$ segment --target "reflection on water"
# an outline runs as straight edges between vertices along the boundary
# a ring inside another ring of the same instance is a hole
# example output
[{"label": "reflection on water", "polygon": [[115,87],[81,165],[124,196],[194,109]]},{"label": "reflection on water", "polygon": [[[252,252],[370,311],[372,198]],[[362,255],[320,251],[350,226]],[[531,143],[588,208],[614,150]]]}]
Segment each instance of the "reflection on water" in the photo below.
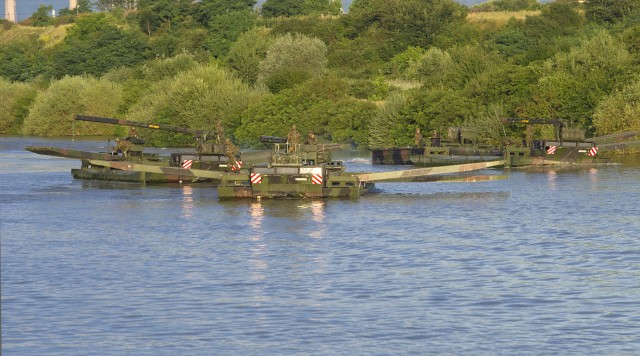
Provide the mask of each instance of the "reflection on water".
[{"label": "reflection on water", "polygon": [[250,221],[250,225],[253,230],[257,231],[261,231],[262,227],[262,222],[264,219],[264,208],[263,204],[259,201],[255,201],[250,203],[249,207]]},{"label": "reflection on water", "polygon": [[594,167],[593,167],[589,169],[590,187],[593,191],[594,190],[598,188],[598,177],[599,177],[598,173],[598,169]]},{"label": "reflection on water", "polygon": [[311,200],[300,205],[299,207],[300,209],[309,210],[311,213],[311,221],[313,222],[311,230],[309,232],[309,236],[313,238],[323,238],[326,231],[327,225],[325,222],[325,208],[326,200]]},{"label": "reflection on water", "polygon": [[[635,355],[640,348],[640,310],[640,223],[638,207],[640,166],[612,165],[575,169],[509,170],[509,179],[474,183],[380,183],[381,192],[356,199],[220,201],[211,187],[75,181],[68,171],[79,162],[37,156],[22,149],[22,141],[0,142],[0,166],[0,187],[2,351],[7,354],[210,354],[257,354],[261,355],[318,354],[506,354]],[[345,163],[350,171],[388,169],[363,165],[360,158]],[[55,142],[29,139],[43,146],[55,146]]]},{"label": "reflection on water", "polygon": [[190,185],[186,185],[181,188],[182,196],[182,203],[181,205],[184,219],[187,220],[191,219],[193,215],[194,202],[193,197],[193,189]]},{"label": "reflection on water", "polygon": [[558,179],[557,175],[557,171],[553,169],[549,169],[547,176],[548,185],[549,189],[554,190],[558,189],[557,188],[557,179]]}]

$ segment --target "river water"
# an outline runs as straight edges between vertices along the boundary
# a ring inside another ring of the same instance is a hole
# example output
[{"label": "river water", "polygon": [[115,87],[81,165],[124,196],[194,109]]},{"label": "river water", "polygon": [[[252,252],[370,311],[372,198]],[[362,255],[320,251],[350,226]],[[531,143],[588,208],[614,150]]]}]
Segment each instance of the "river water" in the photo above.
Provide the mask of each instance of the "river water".
[{"label": "river water", "polygon": [[[216,189],[206,186],[166,186],[78,181],[71,177],[69,169],[79,167],[79,161],[37,155],[22,149],[26,145],[72,146],[69,140],[4,137],[0,139],[0,194],[2,349],[4,355],[191,355],[214,354],[218,355],[495,354],[638,355],[640,348],[640,161],[636,155],[622,164],[570,170],[509,170],[509,179],[474,183],[378,183],[381,192],[351,200],[218,201]],[[374,170],[364,153],[339,152],[350,171]],[[74,141],[73,148],[100,149],[104,141]]]}]

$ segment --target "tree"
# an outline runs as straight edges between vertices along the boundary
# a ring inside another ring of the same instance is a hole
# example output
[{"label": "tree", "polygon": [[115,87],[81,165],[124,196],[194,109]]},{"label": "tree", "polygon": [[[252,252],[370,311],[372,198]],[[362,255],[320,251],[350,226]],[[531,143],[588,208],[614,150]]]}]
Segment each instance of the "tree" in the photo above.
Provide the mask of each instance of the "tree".
[{"label": "tree", "polygon": [[407,70],[406,74],[408,78],[420,80],[427,87],[443,87],[453,85],[452,77],[456,75],[454,62],[450,54],[435,47],[432,47],[417,58],[411,61]]},{"label": "tree", "polygon": [[396,138],[404,135],[399,135],[397,131],[403,127],[401,123],[401,113],[403,108],[406,104],[406,97],[400,94],[396,94],[388,99],[374,114],[371,119],[368,130],[369,136],[368,146],[371,148],[389,148],[398,147],[402,145]]},{"label": "tree", "polygon": [[46,26],[51,25],[52,21],[51,13],[53,10],[53,6],[41,4],[36,11],[32,14],[31,19],[31,24],[34,26]]},{"label": "tree", "polygon": [[38,95],[25,120],[22,130],[22,135],[49,136],[92,135],[107,135],[112,133],[115,128],[95,123],[74,123],[73,117],[79,113],[90,115],[112,117],[117,116],[119,108],[122,102],[122,94],[120,86],[104,79],[96,79],[92,77],[67,76],[55,82],[44,92]]},{"label": "tree", "polygon": [[95,14],[79,18],[75,26],[70,28],[67,35],[61,44],[53,49],[52,59],[55,76],[60,77],[66,74],[71,75],[88,74],[101,75],[113,68],[138,64],[145,60],[148,55],[146,51],[148,44],[143,34],[137,31],[126,31],[110,23],[105,14]]},{"label": "tree", "polygon": [[258,76],[258,82],[266,84],[271,80],[284,77],[288,75],[306,79],[321,75],[326,72],[327,61],[326,57],[327,49],[326,45],[318,39],[312,38],[302,35],[295,35],[287,34],[276,39],[267,51],[266,57],[260,64],[260,72]]},{"label": "tree", "polygon": [[375,105],[369,102],[356,100],[348,96],[349,86],[346,81],[333,74],[325,76],[316,77],[291,89],[286,89],[274,94],[263,96],[262,100],[252,103],[242,115],[242,124],[235,133],[241,144],[254,146],[258,145],[259,136],[263,135],[286,136],[292,125],[296,125],[300,132],[305,133],[312,131],[320,140],[336,142],[348,142],[365,146],[367,139],[367,128],[370,116],[375,109]]},{"label": "tree", "polygon": [[503,11],[507,12],[511,11],[532,10],[536,10],[540,6],[537,0],[495,0],[493,1],[485,2],[481,4],[474,6],[474,9],[481,11]]},{"label": "tree", "polygon": [[357,0],[352,3],[346,21],[355,29],[354,33],[366,34],[366,29],[373,27],[381,29],[386,37],[390,39],[397,49],[392,55],[404,50],[408,46],[427,48],[432,44],[438,34],[452,23],[464,23],[467,13],[466,8],[452,0],[433,0],[429,1],[419,0]]},{"label": "tree", "polygon": [[583,41],[579,46],[566,53],[560,52],[553,58],[545,62],[542,68],[542,75],[531,94],[531,98],[525,102],[517,109],[522,111],[522,117],[549,117],[562,119],[570,123],[576,124],[593,134],[592,117],[597,104],[619,85],[629,82],[633,74],[629,70],[632,66],[632,58],[621,43],[605,31],[597,32],[592,38]]},{"label": "tree", "polygon": [[12,83],[0,77],[0,134],[19,134],[21,129],[22,124],[29,111],[30,107],[39,92],[33,84],[19,83]]},{"label": "tree", "polygon": [[0,76],[4,77],[13,81],[26,81],[34,78],[49,71],[49,58],[44,48],[43,42],[33,38],[29,38],[24,40],[14,40],[0,46]]},{"label": "tree", "polygon": [[[175,126],[206,130],[214,128],[219,119],[228,132],[232,132],[240,125],[241,115],[250,103],[259,100],[260,93],[251,90],[248,86],[232,76],[225,68],[215,63],[204,65],[197,65],[186,71],[179,72],[175,77],[165,79],[154,84],[136,104],[129,110],[128,117],[132,120],[144,121],[153,118],[158,122]],[[192,142],[192,137],[186,137],[187,141],[178,141],[182,138],[160,132],[151,132],[146,136],[151,143],[160,143],[164,145],[184,145]]]},{"label": "tree", "polygon": [[640,1],[636,0],[589,0],[584,3],[585,16],[588,20],[593,21],[599,24],[611,25],[623,21],[628,16],[634,12],[640,10]]},{"label": "tree", "polygon": [[339,0],[266,0],[261,7],[261,15],[268,18],[275,17],[289,17],[302,15],[319,14],[330,14],[335,15],[339,14],[341,8],[341,4]]},{"label": "tree", "polygon": [[266,56],[268,48],[271,42],[265,29],[254,29],[240,36],[231,48],[226,58],[226,62],[246,84],[252,85],[256,82],[259,74],[259,67],[260,63]]},{"label": "tree", "polygon": [[140,0],[138,4],[138,21],[141,28],[150,36],[161,28],[165,28],[171,30],[172,23],[176,21],[179,18],[180,10],[179,4],[172,0]]},{"label": "tree", "polygon": [[595,110],[593,118],[593,123],[596,129],[597,135],[605,135],[619,132],[635,130],[640,130],[640,79],[637,79],[620,90],[613,93],[608,96],[598,104]]},{"label": "tree", "polygon": [[231,47],[242,33],[252,28],[256,18],[256,14],[246,9],[241,11],[235,11],[218,16],[212,17],[209,23],[209,37],[207,41],[206,46],[214,57],[221,58],[227,55]]},{"label": "tree", "polygon": [[194,11],[197,21],[202,25],[209,30],[209,37],[206,43],[207,48],[213,56],[220,58],[225,56],[234,42],[245,32],[252,28],[257,16],[252,9],[256,5],[256,0],[203,0],[197,4]]},{"label": "tree", "polygon": [[111,11],[117,8],[120,8],[128,10],[132,9],[136,7],[137,0],[95,0],[95,4],[97,8],[101,11]]},{"label": "tree", "polygon": [[59,16],[74,16],[81,13],[90,13],[92,12],[90,0],[78,0],[77,3],[77,8],[74,9],[64,8],[59,11]]}]

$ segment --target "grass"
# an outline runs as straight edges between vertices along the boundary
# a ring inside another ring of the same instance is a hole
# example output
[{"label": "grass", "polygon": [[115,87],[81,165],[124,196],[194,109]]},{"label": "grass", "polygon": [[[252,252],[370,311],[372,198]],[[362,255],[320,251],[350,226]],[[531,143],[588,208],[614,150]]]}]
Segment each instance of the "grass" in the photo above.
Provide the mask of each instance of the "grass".
[{"label": "grass", "polygon": [[536,11],[522,10],[523,11],[509,12],[470,12],[467,16],[467,21],[483,28],[499,28],[503,26],[512,18],[519,20],[523,20],[527,17],[540,15],[540,11]]},{"label": "grass", "polygon": [[40,35],[39,39],[45,43],[45,47],[53,46],[61,42],[65,37],[67,33],[67,29],[74,24],[67,24],[54,27],[45,27],[45,31]]},{"label": "grass", "polygon": [[37,27],[17,25],[12,26],[9,30],[0,31],[0,43],[21,43],[34,41],[36,39],[43,41],[46,47],[52,46],[62,41],[66,35],[68,28],[73,24],[65,24],[67,25],[41,27]]}]

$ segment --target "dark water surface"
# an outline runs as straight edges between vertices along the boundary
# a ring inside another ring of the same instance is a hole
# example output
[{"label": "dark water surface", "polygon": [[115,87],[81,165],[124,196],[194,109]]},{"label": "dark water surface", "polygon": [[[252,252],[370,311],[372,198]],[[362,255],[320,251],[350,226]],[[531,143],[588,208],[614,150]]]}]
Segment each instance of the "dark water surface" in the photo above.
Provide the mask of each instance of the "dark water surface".
[{"label": "dark water surface", "polygon": [[[640,351],[640,160],[631,156],[626,164],[567,170],[509,170],[510,179],[477,183],[379,183],[382,192],[353,200],[219,201],[215,189],[205,186],[164,186],[76,181],[69,172],[80,165],[78,161],[37,155],[22,149],[28,145],[70,146],[69,140],[0,137],[0,201],[2,329],[2,352],[6,355],[116,355],[135,354],[160,355],[410,354],[576,354],[638,355]],[[363,155],[342,154],[350,170],[375,170]],[[104,142],[75,141],[76,149],[100,149]]]}]

